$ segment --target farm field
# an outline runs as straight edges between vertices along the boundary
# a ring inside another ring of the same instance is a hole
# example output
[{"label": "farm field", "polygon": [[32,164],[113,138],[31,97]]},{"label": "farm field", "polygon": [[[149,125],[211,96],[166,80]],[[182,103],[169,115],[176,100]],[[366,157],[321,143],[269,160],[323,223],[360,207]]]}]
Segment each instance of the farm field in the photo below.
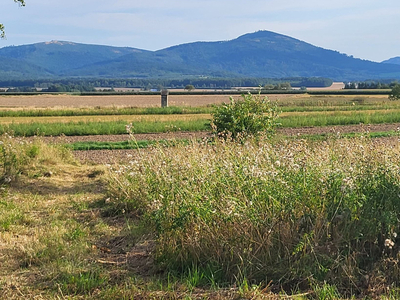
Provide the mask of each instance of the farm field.
[{"label": "farm field", "polygon": [[[112,106],[119,107],[159,107],[161,102],[160,95],[130,95],[90,96],[68,95],[36,95],[34,96],[0,96],[0,107],[7,108],[24,108],[28,107],[32,108],[67,107],[94,107],[98,106],[103,107],[108,107]],[[224,95],[195,95],[191,96],[183,95],[171,95],[168,97],[170,106],[193,106],[195,107],[221,103],[228,98]],[[271,95],[271,99],[277,99],[278,95]],[[286,95],[279,95],[279,98],[286,97]]]},{"label": "farm field", "polygon": [[[60,95],[42,97],[36,96],[0,97],[0,126],[6,133],[0,139],[0,299],[351,299],[395,300],[400,298],[399,244],[400,146],[400,101],[388,101],[386,96],[339,96],[279,95],[278,107],[282,112],[277,133],[271,140],[252,140],[242,143],[217,140],[210,142],[211,105],[230,101],[228,96],[211,97],[183,96],[172,105],[188,109],[167,113],[159,107],[159,95],[153,100],[136,96],[83,96]],[[90,146],[100,150],[70,150]]]}]

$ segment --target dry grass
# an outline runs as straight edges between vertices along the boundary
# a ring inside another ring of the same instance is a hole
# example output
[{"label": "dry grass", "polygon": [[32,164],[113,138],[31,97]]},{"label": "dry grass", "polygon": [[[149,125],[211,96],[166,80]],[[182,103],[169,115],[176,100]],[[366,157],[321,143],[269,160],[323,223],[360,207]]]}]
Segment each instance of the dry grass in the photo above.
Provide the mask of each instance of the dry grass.
[{"label": "dry grass", "polygon": [[[399,145],[391,146],[364,138],[354,139],[334,139],[319,143],[303,141],[268,143],[233,143],[221,141],[211,145],[195,143],[175,148],[155,148],[153,153],[144,152],[142,157],[134,159],[128,164],[119,164],[110,174],[113,180],[109,190],[117,206],[141,215],[156,231],[156,257],[166,267],[181,273],[195,266],[206,278],[209,271],[214,272],[213,278],[234,282],[243,277],[260,285],[265,284],[265,279],[273,281],[277,290],[285,289],[291,291],[297,287],[306,292],[315,282],[319,287],[314,290],[326,290],[331,296],[317,299],[339,299],[332,296],[338,292],[331,286],[323,286],[325,282],[335,285],[343,295],[385,293],[388,288],[397,288],[399,272],[397,240],[399,208]],[[364,274],[370,276],[366,282]]]},{"label": "dry grass", "polygon": [[[62,160],[52,148],[47,149],[45,145],[41,145],[40,164],[36,161],[29,165],[29,172],[20,176],[9,184],[0,186],[0,299],[169,299],[236,299],[240,296],[249,299],[278,299],[277,296],[259,290],[231,288],[225,289],[206,289],[194,288],[186,278],[177,278],[172,275],[156,275],[152,257],[154,243],[146,228],[136,222],[134,215],[128,215],[115,211],[112,203],[115,199],[106,198],[104,189],[107,185],[104,166],[92,166],[80,165],[71,160]],[[46,173],[37,176],[36,168],[46,169]],[[15,147],[22,145],[17,142]]]},{"label": "dry grass", "polygon": [[159,122],[182,121],[187,121],[187,122],[206,119],[211,119],[211,116],[208,114],[184,114],[180,115],[110,115],[88,116],[82,116],[42,117],[4,117],[0,118],[0,124],[23,123],[30,123],[34,121],[36,123],[54,123],[87,122],[112,122],[123,121],[128,123],[137,122]]},{"label": "dry grass", "polygon": [[98,209],[89,208],[92,203],[103,198],[102,189],[99,178],[102,172],[99,168],[59,164],[50,168],[54,170],[45,177],[31,178],[22,176],[9,187],[2,187],[3,194],[1,198],[2,210],[0,214],[0,222],[3,226],[0,230],[0,265],[2,266],[0,274],[0,299],[49,299],[56,295],[63,295],[57,289],[58,277],[63,274],[71,274],[78,273],[91,268],[92,260],[99,256],[98,250],[91,248],[91,244],[99,243],[101,238],[105,238],[118,232],[120,228],[105,224],[100,217]]},{"label": "dry grass", "polygon": [[353,115],[357,113],[367,114],[368,115],[375,114],[378,112],[383,115],[383,114],[388,113],[400,113],[400,109],[393,109],[389,110],[384,110],[380,111],[374,110],[350,111],[339,111],[341,110],[333,111],[321,111],[299,112],[284,112],[280,114],[281,117],[285,117],[304,116],[328,116],[349,115]]}]

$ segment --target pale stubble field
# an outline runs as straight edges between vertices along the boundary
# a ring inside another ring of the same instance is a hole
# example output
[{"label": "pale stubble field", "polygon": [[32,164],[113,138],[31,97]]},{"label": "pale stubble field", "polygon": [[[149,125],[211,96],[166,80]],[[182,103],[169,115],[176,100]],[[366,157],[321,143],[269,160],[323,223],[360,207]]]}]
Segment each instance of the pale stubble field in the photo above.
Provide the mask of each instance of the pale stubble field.
[{"label": "pale stubble field", "polygon": [[[0,108],[45,108],[68,107],[108,107],[112,106],[119,107],[161,107],[161,95],[107,95],[91,96],[69,95],[19,95],[17,96],[0,96]],[[229,96],[225,95],[169,95],[168,100],[170,106],[188,106],[197,107],[211,105],[229,101]],[[289,95],[270,95],[268,98],[272,100],[281,99]]]}]

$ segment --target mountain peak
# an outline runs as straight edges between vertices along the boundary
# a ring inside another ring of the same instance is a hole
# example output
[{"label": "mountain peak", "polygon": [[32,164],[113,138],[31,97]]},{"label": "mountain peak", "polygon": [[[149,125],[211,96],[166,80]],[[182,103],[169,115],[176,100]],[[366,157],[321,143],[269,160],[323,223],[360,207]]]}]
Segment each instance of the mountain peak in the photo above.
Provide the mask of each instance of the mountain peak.
[{"label": "mountain peak", "polygon": [[296,40],[296,39],[285,35],[270,31],[265,30],[262,30],[251,33],[248,33],[240,36],[236,39],[267,39],[286,38],[292,40]]},{"label": "mountain peak", "polygon": [[[156,51],[149,51],[132,48],[92,45],[55,40],[37,44],[0,49],[0,59],[6,60],[10,70],[12,66],[11,61],[18,61],[13,70],[14,73],[24,77],[23,62],[27,63],[25,70],[37,71],[38,77],[50,73],[56,76],[100,77],[117,78],[148,77],[178,77],[187,76],[244,77],[280,78],[285,77],[325,77],[342,81],[387,78],[400,78],[400,66],[392,64],[382,64],[353,58],[335,51],[324,49],[294,38],[267,30],[261,30],[256,32],[245,34],[233,40],[214,42],[195,42],[174,46]],[[7,76],[5,64],[0,61],[0,75]]]},{"label": "mountain peak", "polygon": [[384,61],[382,61],[382,63],[395,64],[400,64],[400,56],[396,56],[398,57],[394,57]]},{"label": "mountain peak", "polygon": [[52,40],[53,41],[45,42],[46,45],[54,44],[63,46],[64,45],[76,45],[76,43],[66,41],[62,41]]}]

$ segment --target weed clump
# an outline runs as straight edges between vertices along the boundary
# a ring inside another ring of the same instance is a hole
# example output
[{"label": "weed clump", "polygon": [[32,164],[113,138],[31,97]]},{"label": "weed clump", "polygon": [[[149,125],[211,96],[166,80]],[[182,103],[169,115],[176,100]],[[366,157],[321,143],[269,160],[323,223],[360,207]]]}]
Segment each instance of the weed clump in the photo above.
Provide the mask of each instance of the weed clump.
[{"label": "weed clump", "polygon": [[364,138],[335,140],[313,143],[302,140],[278,142],[274,144],[248,141],[240,143],[224,140],[217,141],[213,144],[201,144],[194,142],[188,146],[179,146],[172,148],[156,148],[145,156],[110,171],[110,195],[117,207],[140,216],[156,234],[156,261],[166,269],[184,272],[194,267],[214,280],[222,282],[234,282],[245,279],[254,284],[268,284],[271,280],[273,285],[281,289],[297,287],[307,289],[313,286],[336,286],[335,294],[341,293],[346,295],[363,293],[374,287],[398,286],[400,279],[399,258],[400,242],[398,234],[400,230],[400,152],[398,147],[391,147]]},{"label": "weed clump", "polygon": [[23,174],[35,177],[42,176],[46,174],[50,174],[45,165],[51,165],[63,161],[73,161],[70,151],[65,148],[58,146],[47,145],[38,138],[30,141],[16,138],[6,133],[0,136],[0,183],[9,183],[15,180],[19,175]]}]

